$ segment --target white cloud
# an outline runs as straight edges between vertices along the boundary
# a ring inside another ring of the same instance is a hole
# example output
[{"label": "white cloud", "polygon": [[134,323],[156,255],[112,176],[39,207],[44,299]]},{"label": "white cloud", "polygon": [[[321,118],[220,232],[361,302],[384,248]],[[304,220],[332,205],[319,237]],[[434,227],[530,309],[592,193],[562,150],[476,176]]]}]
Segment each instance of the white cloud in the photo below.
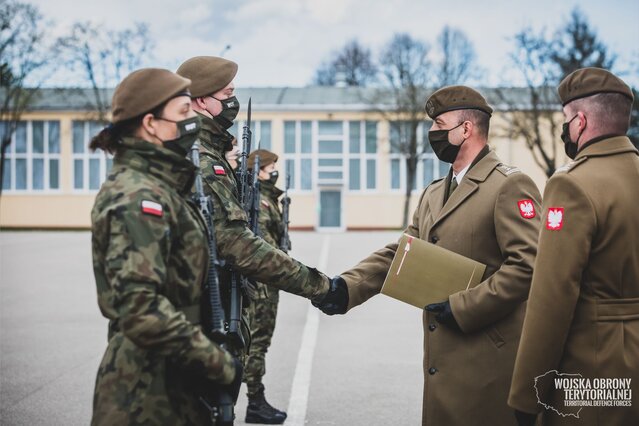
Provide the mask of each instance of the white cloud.
[{"label": "white cloud", "polygon": [[[638,50],[634,41],[639,39],[639,1],[608,0],[604,3],[597,0],[566,1],[546,0],[485,0],[480,2],[464,0],[383,0],[237,0],[233,2],[205,1],[188,4],[167,0],[112,0],[108,2],[93,0],[78,2],[74,0],[23,0],[38,4],[47,17],[55,18],[60,27],[67,28],[76,20],[93,20],[114,28],[129,26],[136,21],[148,22],[156,47],[155,53],[147,65],[166,66],[173,69],[187,57],[205,54],[218,55],[228,43],[233,46],[225,55],[239,63],[238,85],[304,85],[310,81],[316,68],[328,55],[351,39],[356,38],[377,52],[395,32],[407,32],[432,44],[442,27],[447,24],[465,31],[475,46],[481,66],[489,70],[482,85],[499,84],[505,75],[514,74],[505,70],[512,44],[509,38],[525,26],[556,28],[566,19],[574,6],[579,5],[604,41],[620,55],[620,64],[628,63]],[[630,81],[639,79],[636,72],[625,77]]]}]

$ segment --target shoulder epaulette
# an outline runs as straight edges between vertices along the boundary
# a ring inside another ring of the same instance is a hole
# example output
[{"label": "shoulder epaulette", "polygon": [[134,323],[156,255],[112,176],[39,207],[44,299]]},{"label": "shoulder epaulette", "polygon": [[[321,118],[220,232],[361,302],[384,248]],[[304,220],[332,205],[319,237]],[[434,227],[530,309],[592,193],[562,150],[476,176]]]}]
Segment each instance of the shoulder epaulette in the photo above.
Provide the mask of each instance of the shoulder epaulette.
[{"label": "shoulder epaulette", "polygon": [[579,165],[586,161],[588,157],[584,156],[577,160],[572,160],[569,162],[560,167],[555,170],[554,174],[563,173],[568,173]]},{"label": "shoulder epaulette", "polygon": [[503,165],[505,164],[500,164],[496,167],[498,171],[499,171],[505,176],[507,177],[515,173],[520,173],[521,171],[518,167]]}]

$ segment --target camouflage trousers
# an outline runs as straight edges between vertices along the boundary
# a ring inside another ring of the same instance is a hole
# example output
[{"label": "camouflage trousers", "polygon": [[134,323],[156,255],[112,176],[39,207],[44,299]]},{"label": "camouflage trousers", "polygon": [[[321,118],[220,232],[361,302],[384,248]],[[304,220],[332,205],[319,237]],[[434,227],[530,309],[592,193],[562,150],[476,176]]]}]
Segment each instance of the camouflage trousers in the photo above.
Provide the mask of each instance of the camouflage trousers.
[{"label": "camouflage trousers", "polygon": [[251,321],[251,344],[247,361],[245,365],[244,380],[246,382],[249,395],[253,395],[259,392],[263,389],[262,380],[266,370],[265,363],[265,357],[271,342],[276,322],[277,311],[279,299],[279,293],[278,289],[265,285],[267,298],[254,300],[252,304]]}]

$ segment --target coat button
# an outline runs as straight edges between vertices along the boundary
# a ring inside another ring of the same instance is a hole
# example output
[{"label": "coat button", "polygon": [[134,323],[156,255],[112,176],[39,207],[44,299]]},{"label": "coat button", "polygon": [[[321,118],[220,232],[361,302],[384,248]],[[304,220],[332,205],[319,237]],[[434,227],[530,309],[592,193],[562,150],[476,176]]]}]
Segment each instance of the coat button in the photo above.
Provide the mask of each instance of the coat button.
[{"label": "coat button", "polygon": [[434,244],[436,244],[439,240],[440,239],[436,236],[432,236],[431,238],[431,242]]},{"label": "coat button", "polygon": [[435,330],[437,327],[437,325],[433,323],[429,324],[428,328],[431,332]]},{"label": "coat button", "polygon": [[438,371],[437,368],[431,367],[428,371],[430,375],[433,375]]}]

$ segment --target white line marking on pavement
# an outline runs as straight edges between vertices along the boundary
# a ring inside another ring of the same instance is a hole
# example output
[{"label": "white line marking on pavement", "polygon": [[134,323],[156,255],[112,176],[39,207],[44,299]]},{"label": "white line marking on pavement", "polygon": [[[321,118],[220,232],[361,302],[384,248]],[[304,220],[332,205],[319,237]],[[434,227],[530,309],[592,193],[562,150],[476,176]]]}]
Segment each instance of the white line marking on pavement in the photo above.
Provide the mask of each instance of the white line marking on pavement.
[{"label": "white line marking on pavement", "polygon": [[[286,424],[290,426],[301,426],[305,424],[311,378],[312,366],[319,325],[319,310],[309,303],[303,334],[292,384],[291,393],[287,414]],[[326,271],[328,260],[330,241],[330,236],[325,234],[322,244],[321,250],[318,261],[318,269],[321,271]]]}]

